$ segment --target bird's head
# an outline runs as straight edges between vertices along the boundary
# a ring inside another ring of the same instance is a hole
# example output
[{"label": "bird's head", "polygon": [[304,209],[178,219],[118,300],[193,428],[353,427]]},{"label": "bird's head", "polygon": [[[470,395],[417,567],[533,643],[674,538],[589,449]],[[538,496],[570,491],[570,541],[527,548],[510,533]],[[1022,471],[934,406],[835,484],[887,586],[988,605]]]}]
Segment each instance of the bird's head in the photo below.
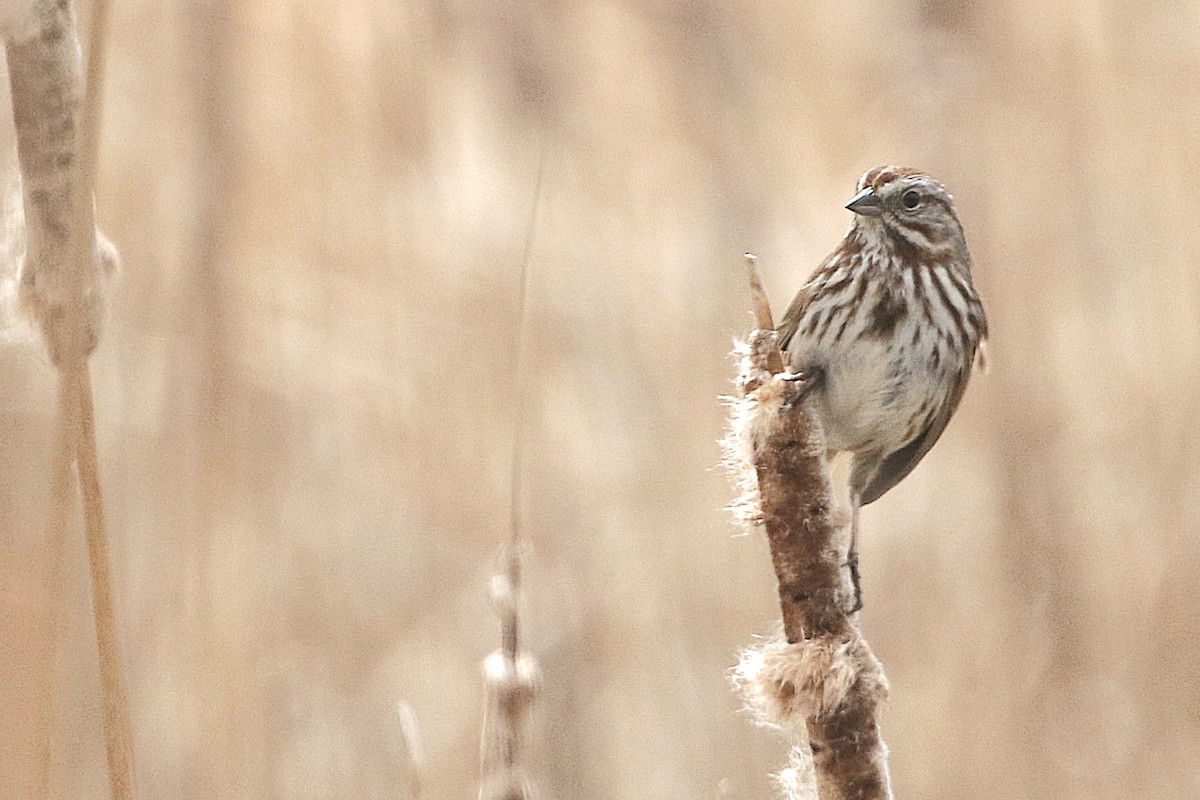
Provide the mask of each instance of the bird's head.
[{"label": "bird's head", "polygon": [[966,254],[965,238],[955,210],[952,196],[941,183],[919,170],[905,167],[883,166],[867,171],[859,180],[856,194],[845,206],[856,214],[852,227],[866,238],[889,250],[912,248],[931,254],[950,252]]}]

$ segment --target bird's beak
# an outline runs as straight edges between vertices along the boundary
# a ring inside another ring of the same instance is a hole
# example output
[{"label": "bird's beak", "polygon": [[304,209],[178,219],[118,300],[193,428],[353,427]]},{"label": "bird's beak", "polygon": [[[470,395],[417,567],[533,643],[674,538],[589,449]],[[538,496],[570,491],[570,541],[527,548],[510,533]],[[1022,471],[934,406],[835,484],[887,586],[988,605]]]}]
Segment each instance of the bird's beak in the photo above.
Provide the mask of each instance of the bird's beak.
[{"label": "bird's beak", "polygon": [[881,215],[882,209],[878,196],[874,192],[872,188],[869,187],[864,189],[856,195],[846,204],[845,208],[859,215],[875,217]]}]

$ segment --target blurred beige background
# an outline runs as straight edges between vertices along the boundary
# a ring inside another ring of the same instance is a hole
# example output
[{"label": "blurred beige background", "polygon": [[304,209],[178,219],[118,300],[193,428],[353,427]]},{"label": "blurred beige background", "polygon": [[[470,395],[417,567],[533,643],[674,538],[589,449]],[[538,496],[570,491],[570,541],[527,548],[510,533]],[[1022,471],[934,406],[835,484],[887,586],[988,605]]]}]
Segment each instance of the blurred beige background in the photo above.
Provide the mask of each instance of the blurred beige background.
[{"label": "blurred beige background", "polygon": [[[1200,3],[1076,2],[397,2],[393,0],[168,3],[124,0],[114,5],[97,209],[125,261],[105,340],[93,360],[103,462],[142,796],[149,798],[405,798],[395,703],[411,703],[424,738],[426,798],[474,796],[482,697],[478,663],[499,641],[485,591],[507,523],[513,430],[521,394],[528,568],[525,634],[545,672],[532,769],[546,798],[768,798],[786,748],[739,713],[726,676],[739,651],[777,618],[772,572],[762,537],[738,537],[723,507],[732,493],[717,465],[732,340],[751,326],[740,253],[756,251],[778,309],[845,231],[852,185],[864,169],[885,162],[924,166],[955,192],[992,322],[992,374],[976,381],[945,437],[915,473],[865,513],[863,625],[893,684],[884,722],[898,798],[1194,798],[1200,795],[1200,447],[1200,239],[1194,186],[1200,174]],[[54,375],[37,344],[10,331],[0,349],[0,797],[27,796],[35,774],[29,730],[40,687],[56,687],[55,789],[64,797],[105,797],[95,653],[82,536],[70,539],[58,668],[49,677],[31,666],[47,604],[39,586],[54,430]],[[514,385],[519,278],[541,160],[541,196],[532,242],[525,387]]]}]

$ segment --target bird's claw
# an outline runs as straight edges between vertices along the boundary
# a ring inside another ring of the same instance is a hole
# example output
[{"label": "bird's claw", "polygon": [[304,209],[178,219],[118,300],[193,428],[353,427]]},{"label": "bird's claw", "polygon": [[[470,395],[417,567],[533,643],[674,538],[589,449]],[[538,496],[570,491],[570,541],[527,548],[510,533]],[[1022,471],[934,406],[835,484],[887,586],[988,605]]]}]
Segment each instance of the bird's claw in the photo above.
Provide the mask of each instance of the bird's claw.
[{"label": "bird's claw", "polygon": [[814,389],[819,386],[823,378],[823,369],[813,366],[800,371],[787,370],[777,375],[779,379],[788,383],[791,389],[782,409],[786,410],[798,404]]},{"label": "bird's claw", "polygon": [[863,608],[863,603],[859,569],[859,559],[857,553],[851,553],[843,565],[849,569],[851,583],[853,588],[854,596],[853,605],[846,611],[847,615],[855,614]]}]

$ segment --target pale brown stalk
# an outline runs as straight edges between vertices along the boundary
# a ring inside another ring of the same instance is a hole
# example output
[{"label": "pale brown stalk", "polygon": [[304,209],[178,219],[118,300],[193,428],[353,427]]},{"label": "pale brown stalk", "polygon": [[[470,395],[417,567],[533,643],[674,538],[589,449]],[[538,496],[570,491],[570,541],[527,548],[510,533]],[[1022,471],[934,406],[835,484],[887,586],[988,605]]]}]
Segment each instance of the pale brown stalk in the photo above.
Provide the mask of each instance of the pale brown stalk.
[{"label": "pale brown stalk", "polygon": [[[745,253],[744,257],[749,283],[751,300],[755,315],[757,329],[767,331],[774,331],[775,327],[770,303],[757,264],[757,257],[751,253]],[[767,356],[767,368],[773,373],[782,372],[784,368],[780,349],[776,346],[769,349]]]},{"label": "pale brown stalk", "polygon": [[405,759],[404,774],[409,800],[423,800],[423,780],[424,756],[419,729],[414,709],[409,703],[402,701],[397,704],[397,714],[399,722],[400,737]]},{"label": "pale brown stalk", "polygon": [[[752,492],[749,501],[757,511],[749,516],[765,527],[777,580],[783,633],[744,654],[736,674],[737,683],[759,718],[791,733],[802,763],[809,763],[815,773],[816,787],[797,782],[787,787],[791,798],[878,800],[891,797],[885,746],[880,736],[878,716],[888,688],[882,670],[846,609],[854,600],[844,574],[839,519],[835,512],[822,432],[803,395],[804,383],[780,378],[776,332],[770,328],[753,331],[741,355],[739,382],[744,394],[734,402],[728,461],[744,474],[734,476]],[[748,263],[760,326],[772,323],[753,261]],[[806,740],[811,748],[811,762],[803,748]]]},{"label": "pale brown stalk", "polygon": [[479,800],[529,800],[534,793],[524,767],[529,718],[540,684],[540,672],[536,658],[520,647],[520,608],[523,549],[522,491],[524,430],[524,355],[530,261],[540,199],[543,164],[539,164],[518,288],[518,309],[513,370],[515,402],[511,475],[510,522],[507,540],[501,551],[501,568],[492,580],[491,597],[501,624],[501,647],[484,660],[484,669],[487,704],[481,740],[481,770]]},{"label": "pale brown stalk", "polygon": [[121,800],[132,798],[134,773],[132,727],[122,665],[118,623],[109,563],[108,542],[103,513],[90,374],[86,366],[76,371],[76,393],[81,405],[79,447],[77,461],[84,510],[100,671],[104,737],[112,797]]},{"label": "pale brown stalk", "polygon": [[49,799],[52,759],[52,741],[55,694],[54,669],[57,652],[57,627],[63,604],[62,564],[67,532],[74,503],[72,464],[80,409],[72,387],[65,381],[60,381],[58,389],[58,426],[53,464],[52,491],[52,505],[49,512],[45,560],[42,576],[48,612],[45,616],[45,626],[37,645],[37,673],[42,690],[38,699],[33,734],[37,755],[36,797],[40,800]]}]

